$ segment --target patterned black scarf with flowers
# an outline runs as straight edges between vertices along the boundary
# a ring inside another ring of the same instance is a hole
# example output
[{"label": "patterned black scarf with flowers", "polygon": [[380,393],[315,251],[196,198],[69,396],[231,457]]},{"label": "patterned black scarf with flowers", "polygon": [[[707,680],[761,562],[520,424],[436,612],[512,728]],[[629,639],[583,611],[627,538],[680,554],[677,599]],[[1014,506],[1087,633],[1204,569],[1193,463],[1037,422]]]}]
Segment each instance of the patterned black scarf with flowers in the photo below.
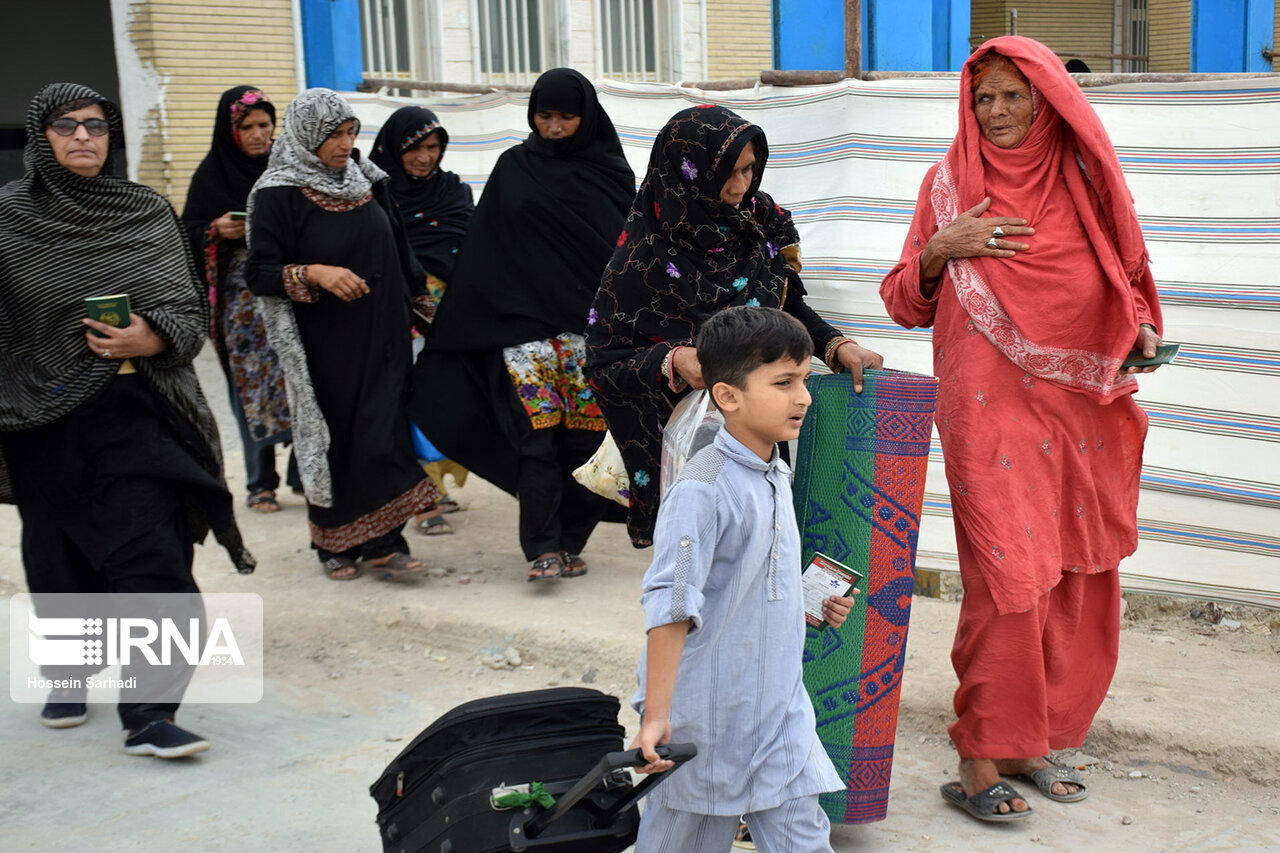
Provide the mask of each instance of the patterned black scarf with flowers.
[{"label": "patterned black scarf with flowers", "polygon": [[[589,322],[589,339],[593,344],[592,365],[599,366],[631,355],[635,349],[658,340],[689,344],[701,322],[726,307],[745,304],[780,307],[786,292],[788,267],[779,250],[799,240],[790,215],[758,188],[769,151],[763,131],[726,108],[707,105],[684,110],[673,116],[655,140],[647,173],[606,271]],[[756,165],[753,182],[738,208],[721,201],[720,192],[747,143],[755,145]]]},{"label": "patterned black scarf with flowers", "polygon": [[[588,376],[630,474],[631,504],[627,527],[637,548],[650,544],[658,503],[658,475],[662,428],[683,391],[675,391],[662,369],[674,347],[691,345],[700,325],[713,314],[736,304],[780,308],[787,299],[789,278],[797,298],[803,290],[780,250],[799,241],[791,216],[758,187],[769,152],[763,131],[731,111],[717,106],[699,106],[676,113],[656,138],[645,177],[587,319]],[[748,142],[754,146],[756,163],[753,181],[738,208],[721,201],[720,193]]]}]

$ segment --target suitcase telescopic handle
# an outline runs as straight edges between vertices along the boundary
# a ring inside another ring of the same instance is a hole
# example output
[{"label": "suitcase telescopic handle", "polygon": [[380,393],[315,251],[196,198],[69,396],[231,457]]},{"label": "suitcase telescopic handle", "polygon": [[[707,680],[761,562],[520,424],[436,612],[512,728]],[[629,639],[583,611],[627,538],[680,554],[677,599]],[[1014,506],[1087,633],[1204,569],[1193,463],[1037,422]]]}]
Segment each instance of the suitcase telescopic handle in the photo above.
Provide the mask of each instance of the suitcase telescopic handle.
[{"label": "suitcase telescopic handle", "polygon": [[[691,759],[697,755],[697,748],[693,743],[659,744],[655,749],[660,759],[673,761],[678,765]],[[619,769],[627,767],[642,767],[648,763],[643,757],[641,749],[637,748],[631,750],[607,753],[604,760],[610,763],[612,769]],[[664,774],[650,774],[658,777]]]},{"label": "suitcase telescopic handle", "polygon": [[[552,809],[539,813],[523,826],[525,838],[535,838],[550,825],[567,813],[606,777],[619,769],[631,767],[641,767],[647,764],[639,749],[608,753],[568,791],[558,799]],[[603,822],[609,822],[638,802],[654,786],[683,764],[697,755],[696,745],[689,743],[659,745],[655,749],[660,759],[675,761],[675,766],[663,773],[651,774],[633,788],[629,795],[614,805],[599,819]]]}]

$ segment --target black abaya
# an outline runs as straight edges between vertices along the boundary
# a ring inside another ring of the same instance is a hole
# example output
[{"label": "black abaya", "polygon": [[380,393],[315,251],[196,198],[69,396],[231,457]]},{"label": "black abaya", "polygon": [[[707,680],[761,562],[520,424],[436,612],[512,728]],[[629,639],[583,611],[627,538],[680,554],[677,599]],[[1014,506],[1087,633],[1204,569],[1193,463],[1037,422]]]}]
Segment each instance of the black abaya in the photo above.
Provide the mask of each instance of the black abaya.
[{"label": "black abaya", "polygon": [[407,410],[411,339],[410,282],[420,271],[398,239],[384,184],[375,186],[372,201],[339,211],[323,209],[296,187],[271,187],[258,191],[251,226],[254,240],[245,278],[258,296],[286,297],[284,266],[294,264],[324,264],[348,268],[367,282],[370,293],[349,303],[315,287],[315,302],[294,301],[292,305],[316,397],[330,433],[329,462],[333,487],[332,507],[309,506],[313,542],[321,549],[340,553],[400,527],[408,517],[431,506],[439,494],[416,461],[411,442]]}]

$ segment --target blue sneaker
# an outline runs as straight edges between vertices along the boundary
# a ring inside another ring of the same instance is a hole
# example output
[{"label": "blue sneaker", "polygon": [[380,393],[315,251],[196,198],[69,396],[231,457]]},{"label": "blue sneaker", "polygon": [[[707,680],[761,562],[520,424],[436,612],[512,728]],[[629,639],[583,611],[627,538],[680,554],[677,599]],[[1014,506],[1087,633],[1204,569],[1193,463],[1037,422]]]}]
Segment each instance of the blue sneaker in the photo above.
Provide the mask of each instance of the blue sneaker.
[{"label": "blue sneaker", "polygon": [[148,755],[166,759],[184,757],[208,750],[211,745],[202,738],[175,725],[172,720],[163,719],[152,722],[137,730],[126,730],[124,748],[126,753],[132,755]]},{"label": "blue sneaker", "polygon": [[43,725],[50,728],[67,728],[79,726],[87,720],[87,707],[84,692],[75,690],[58,690],[51,691],[42,710],[40,719]]}]

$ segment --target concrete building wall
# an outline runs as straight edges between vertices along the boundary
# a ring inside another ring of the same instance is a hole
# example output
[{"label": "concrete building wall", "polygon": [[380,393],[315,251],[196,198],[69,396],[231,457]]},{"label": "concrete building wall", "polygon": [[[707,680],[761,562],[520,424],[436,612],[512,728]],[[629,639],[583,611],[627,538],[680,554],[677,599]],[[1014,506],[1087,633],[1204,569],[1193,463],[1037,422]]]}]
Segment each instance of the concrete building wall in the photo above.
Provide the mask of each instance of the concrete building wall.
[{"label": "concrete building wall", "polygon": [[706,78],[713,79],[757,76],[761,70],[773,68],[773,10],[771,0],[705,0],[707,37],[706,42],[707,63]]},{"label": "concrete building wall", "polygon": [[1149,0],[1148,12],[1149,30],[1149,72],[1186,73],[1190,66],[1192,0]]},{"label": "concrete building wall", "polygon": [[[1017,9],[1017,34],[1036,39],[1063,54],[1064,62],[1076,56],[1069,52],[1112,54],[1114,9],[1113,0],[1077,0],[1067,3],[1056,0],[971,0],[971,46],[975,48],[987,39],[1011,33],[1011,11]],[[1096,72],[1111,72],[1110,60],[1092,57],[1079,57]]]},{"label": "concrete building wall", "polygon": [[[1274,52],[1280,44],[1280,3],[1277,2],[1274,13],[1272,48]],[[1280,57],[1273,57],[1272,64],[1273,71],[1280,71]]]},{"label": "concrete building wall", "polygon": [[[276,105],[279,117],[298,89],[292,4],[289,0],[146,0],[126,3],[124,45],[145,73],[141,79],[131,75],[125,87],[146,87],[151,92],[124,91],[126,114],[135,131],[143,129],[135,179],[162,192],[181,210],[192,173],[208,151],[219,96],[225,89],[244,83],[262,88]],[[136,114],[149,102],[144,119]],[[122,40],[117,38],[117,56]]]}]

